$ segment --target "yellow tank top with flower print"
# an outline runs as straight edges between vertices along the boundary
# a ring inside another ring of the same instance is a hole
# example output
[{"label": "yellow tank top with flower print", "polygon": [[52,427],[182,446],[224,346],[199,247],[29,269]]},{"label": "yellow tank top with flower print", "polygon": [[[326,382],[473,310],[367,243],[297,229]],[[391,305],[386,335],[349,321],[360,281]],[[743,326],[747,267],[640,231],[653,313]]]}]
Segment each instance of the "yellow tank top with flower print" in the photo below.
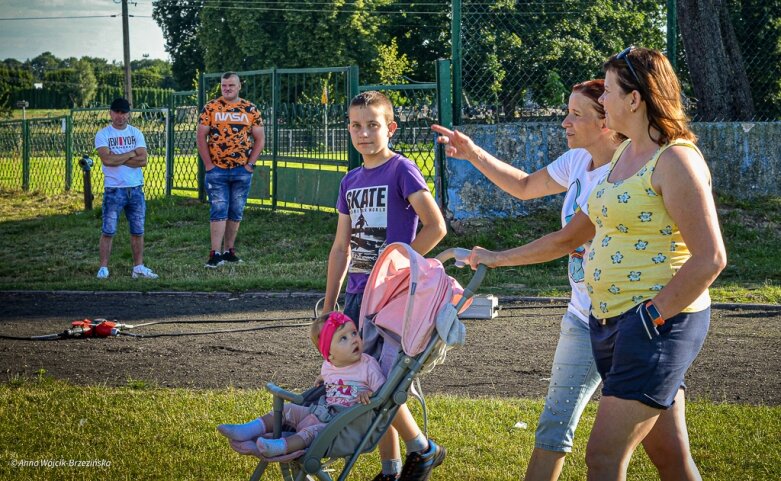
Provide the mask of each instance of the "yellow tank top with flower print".
[{"label": "yellow tank top with flower print", "polygon": [[[677,226],[666,210],[662,196],[652,187],[651,178],[660,155],[668,148],[675,145],[683,145],[694,149],[702,155],[695,145],[687,141],[677,140],[660,147],[654,155],[637,173],[626,179],[610,183],[605,176],[594,188],[587,202],[587,214],[596,228],[596,232],[586,264],[585,281],[592,303],[591,313],[594,317],[602,319],[620,315],[641,302],[654,297],[670,280],[691,256]],[[682,312],[698,312],[711,305],[708,289]],[[630,141],[626,140],[616,151],[611,162],[611,171]]]}]

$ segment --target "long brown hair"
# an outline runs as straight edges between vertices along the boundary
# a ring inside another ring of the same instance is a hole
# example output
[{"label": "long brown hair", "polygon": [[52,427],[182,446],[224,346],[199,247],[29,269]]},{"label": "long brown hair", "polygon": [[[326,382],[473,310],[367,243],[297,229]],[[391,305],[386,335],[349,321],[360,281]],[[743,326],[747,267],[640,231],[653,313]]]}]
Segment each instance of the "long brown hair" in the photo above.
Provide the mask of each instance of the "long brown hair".
[{"label": "long brown hair", "polygon": [[[649,137],[660,146],[668,143],[673,140],[681,139],[696,142],[696,135],[689,129],[689,119],[683,108],[680,83],[668,59],[660,51],[644,48],[632,48],[621,59],[617,58],[619,54],[611,56],[603,65],[605,72],[612,71],[616,76],[619,85],[624,92],[638,91],[647,106],[648,131]],[[655,139],[651,133],[651,127],[659,131],[659,137]]]}]

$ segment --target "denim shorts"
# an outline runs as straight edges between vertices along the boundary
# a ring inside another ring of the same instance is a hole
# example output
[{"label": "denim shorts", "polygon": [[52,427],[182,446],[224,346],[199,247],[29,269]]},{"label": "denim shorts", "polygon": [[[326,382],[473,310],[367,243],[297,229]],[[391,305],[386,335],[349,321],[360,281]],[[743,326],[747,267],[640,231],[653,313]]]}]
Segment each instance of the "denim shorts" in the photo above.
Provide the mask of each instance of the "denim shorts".
[{"label": "denim shorts", "polygon": [[129,229],[132,236],[140,236],[144,234],[145,212],[145,200],[142,186],[134,187],[105,187],[103,196],[102,213],[102,232],[104,236],[113,237],[116,233],[120,212],[124,210],[127,219],[129,223]]},{"label": "denim shorts", "polygon": [[356,329],[359,325],[359,320],[361,305],[362,303],[363,293],[345,293],[345,304],[343,309],[343,313],[349,317],[356,325]]},{"label": "denim shorts", "polygon": [[604,383],[602,394],[623,399],[636,400],[653,408],[666,409],[671,406],[679,389],[684,387],[684,375],[702,348],[710,323],[710,308],[694,313],[681,313],[666,320],[662,326],[655,326],[635,307],[620,315],[607,319],[604,324],[591,315],[590,320],[590,329],[595,361]]},{"label": "denim shorts", "polygon": [[244,209],[250,189],[253,173],[248,171],[242,166],[229,169],[220,168],[216,166],[205,174],[206,189],[210,203],[210,221],[222,221],[229,220],[238,222],[242,220]]},{"label": "denim shorts", "polygon": [[576,428],[582,413],[601,381],[593,356],[588,325],[574,314],[568,311],[562,318],[560,335],[552,364],[550,381],[544,407],[538,423],[535,435],[535,447],[558,452],[571,452]]}]

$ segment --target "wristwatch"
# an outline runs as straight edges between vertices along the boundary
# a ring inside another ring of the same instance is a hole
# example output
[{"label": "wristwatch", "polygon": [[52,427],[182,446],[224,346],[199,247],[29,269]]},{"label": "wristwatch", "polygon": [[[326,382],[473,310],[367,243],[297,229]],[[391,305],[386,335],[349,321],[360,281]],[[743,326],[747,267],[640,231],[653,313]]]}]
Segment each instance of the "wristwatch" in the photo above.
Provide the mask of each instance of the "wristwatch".
[{"label": "wristwatch", "polygon": [[659,326],[664,325],[665,321],[656,307],[650,299],[644,305],[645,309],[654,325]]}]

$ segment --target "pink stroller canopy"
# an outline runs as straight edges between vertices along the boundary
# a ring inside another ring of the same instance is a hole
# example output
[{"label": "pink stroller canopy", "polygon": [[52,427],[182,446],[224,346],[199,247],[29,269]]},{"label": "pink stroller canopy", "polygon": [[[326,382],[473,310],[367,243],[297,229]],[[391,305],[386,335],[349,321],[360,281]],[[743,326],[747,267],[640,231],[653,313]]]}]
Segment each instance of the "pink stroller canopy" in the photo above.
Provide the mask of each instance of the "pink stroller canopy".
[{"label": "pink stroller canopy", "polygon": [[[368,279],[361,307],[359,326],[362,328],[365,321],[373,319],[375,326],[392,332],[400,337],[403,350],[408,356],[415,356],[423,351],[431,338],[434,330],[437,316],[442,306],[456,303],[460,298],[463,290],[456,280],[447,275],[441,262],[437,259],[425,258],[413,250],[409,245],[402,243],[393,243],[386,248],[377,260]],[[469,302],[463,308],[468,308]]]}]

